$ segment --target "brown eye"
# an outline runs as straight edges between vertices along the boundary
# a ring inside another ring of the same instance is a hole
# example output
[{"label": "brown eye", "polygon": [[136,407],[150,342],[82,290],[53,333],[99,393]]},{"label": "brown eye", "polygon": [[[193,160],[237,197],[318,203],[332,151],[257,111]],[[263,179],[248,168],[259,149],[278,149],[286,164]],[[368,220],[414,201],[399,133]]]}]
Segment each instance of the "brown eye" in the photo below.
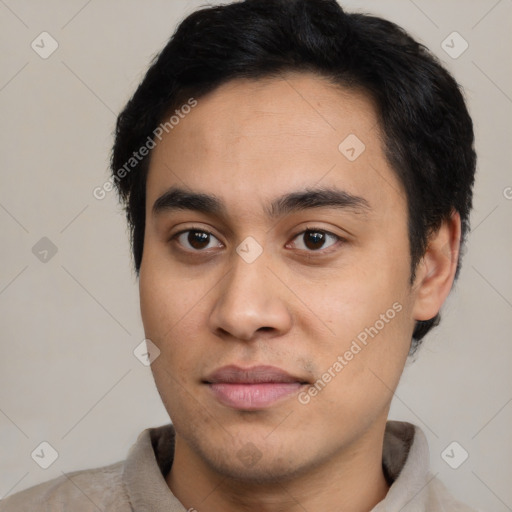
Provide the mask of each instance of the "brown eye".
[{"label": "brown eye", "polygon": [[[188,249],[195,251],[201,251],[207,249],[213,238],[217,240],[212,233],[202,230],[194,229],[191,229],[180,232],[172,238],[176,238],[181,245]],[[221,246],[220,242],[216,246]]]},{"label": "brown eye", "polygon": [[[332,246],[339,240],[341,240],[341,238],[329,232],[323,230],[311,229],[307,229],[296,236],[294,240],[302,241],[302,244],[298,244],[300,250],[304,250],[317,252],[321,249],[325,249]],[[324,246],[329,239],[334,240],[330,245]]]}]

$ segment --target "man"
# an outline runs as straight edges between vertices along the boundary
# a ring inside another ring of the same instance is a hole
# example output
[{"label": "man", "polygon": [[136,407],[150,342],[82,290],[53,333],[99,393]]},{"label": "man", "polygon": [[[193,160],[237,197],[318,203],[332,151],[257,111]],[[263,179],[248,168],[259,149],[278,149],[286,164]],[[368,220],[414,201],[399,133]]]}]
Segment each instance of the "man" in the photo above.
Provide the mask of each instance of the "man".
[{"label": "man", "polygon": [[439,322],[439,310],[449,293],[460,266],[460,248],[468,229],[475,169],[472,123],[457,83],[426,49],[391,22],[362,14],[346,14],[334,0],[247,0],[197,11],[183,21],[118,118],[111,176],[126,206],[140,288],[141,310],[156,385],[173,424],[143,431],[125,461],[102,468],[77,472],[18,493],[2,502],[0,510],[233,511],[467,511],[428,470],[428,446],[420,427],[386,418],[408,355],[416,350],[426,333]]}]

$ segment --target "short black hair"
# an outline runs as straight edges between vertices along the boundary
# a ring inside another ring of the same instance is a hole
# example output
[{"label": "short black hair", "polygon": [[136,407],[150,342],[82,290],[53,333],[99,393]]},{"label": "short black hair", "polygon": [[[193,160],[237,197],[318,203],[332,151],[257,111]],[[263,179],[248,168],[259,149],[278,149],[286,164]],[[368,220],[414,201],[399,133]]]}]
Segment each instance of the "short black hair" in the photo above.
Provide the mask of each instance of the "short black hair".
[{"label": "short black hair", "polygon": [[[412,281],[418,263],[425,252],[429,238],[454,211],[460,214],[462,226],[461,250],[468,230],[476,163],[473,126],[460,86],[434,55],[399,26],[385,19],[361,13],[346,13],[335,0],[245,0],[225,5],[203,7],[184,19],[161,52],[153,60],[145,76],[134,94],[118,117],[111,160],[112,177],[125,208],[130,231],[135,268],[138,275],[142,258],[145,222],[146,181],[151,153],[143,158],[133,159],[134,152],[155,139],[155,130],[178,107],[192,97],[197,99],[232,79],[243,78],[254,80],[281,76],[284,72],[312,72],[336,85],[365,92],[375,102],[380,126],[384,139],[386,157],[405,189],[408,207],[408,222]],[[416,322],[410,352],[415,351],[420,341],[431,328],[440,322],[437,315],[430,320]],[[457,265],[456,278],[460,269],[462,250]]]}]

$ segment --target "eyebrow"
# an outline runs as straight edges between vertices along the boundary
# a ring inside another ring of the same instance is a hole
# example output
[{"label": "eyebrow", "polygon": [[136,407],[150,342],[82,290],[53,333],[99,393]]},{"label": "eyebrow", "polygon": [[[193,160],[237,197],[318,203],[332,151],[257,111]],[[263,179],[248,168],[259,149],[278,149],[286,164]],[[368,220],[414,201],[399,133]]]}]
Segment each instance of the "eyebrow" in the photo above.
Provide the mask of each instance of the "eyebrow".
[{"label": "eyebrow", "polygon": [[[265,207],[265,213],[272,220],[293,212],[317,208],[331,208],[351,210],[355,213],[365,213],[371,209],[370,205],[366,199],[335,188],[321,187],[317,188],[310,188],[285,194],[275,199]],[[152,210],[154,215],[180,210],[189,210],[224,218],[228,217],[226,207],[223,201],[215,195],[193,192],[174,186],[169,189],[154,202]]]}]

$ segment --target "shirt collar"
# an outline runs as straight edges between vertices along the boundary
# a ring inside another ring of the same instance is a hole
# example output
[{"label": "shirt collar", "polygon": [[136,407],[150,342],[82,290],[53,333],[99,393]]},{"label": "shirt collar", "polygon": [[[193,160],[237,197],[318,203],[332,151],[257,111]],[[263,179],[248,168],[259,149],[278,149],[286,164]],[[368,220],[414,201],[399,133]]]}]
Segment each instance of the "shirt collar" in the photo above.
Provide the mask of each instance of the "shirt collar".
[{"label": "shirt collar", "polygon": [[430,458],[428,444],[425,435],[419,427],[407,422],[395,421],[387,421],[383,449],[383,466],[385,474],[389,474],[393,482],[385,498],[373,508],[371,512],[384,512],[413,510],[419,512],[427,510],[427,493],[422,491],[428,484],[433,477],[429,475]]},{"label": "shirt collar", "polygon": [[[387,479],[391,486],[385,499],[375,506],[371,512],[406,511],[406,506],[418,512],[427,510],[426,493],[420,492],[429,484],[429,453],[427,439],[420,428],[408,422],[387,421],[384,437],[382,465]],[[146,511],[157,512],[182,512],[186,509],[172,493],[167,484],[165,478],[172,465],[174,453],[174,440],[175,432],[172,423],[158,427],[146,429],[139,436],[128,454],[123,473],[123,482],[134,510],[138,512]]]}]

